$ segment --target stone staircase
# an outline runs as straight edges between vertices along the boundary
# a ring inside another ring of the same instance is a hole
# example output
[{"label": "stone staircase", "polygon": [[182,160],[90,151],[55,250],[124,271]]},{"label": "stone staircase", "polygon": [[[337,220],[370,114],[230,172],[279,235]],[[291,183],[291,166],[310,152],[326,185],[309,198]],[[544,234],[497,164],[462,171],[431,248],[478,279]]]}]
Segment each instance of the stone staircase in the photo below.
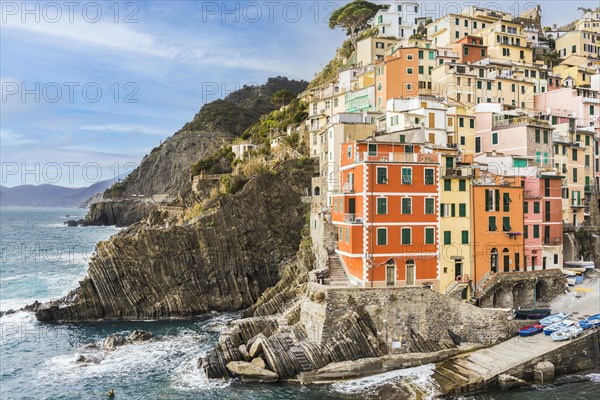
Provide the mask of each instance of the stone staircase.
[{"label": "stone staircase", "polygon": [[331,255],[328,259],[327,264],[329,271],[329,285],[334,286],[348,286],[349,282],[345,272],[338,255]]}]

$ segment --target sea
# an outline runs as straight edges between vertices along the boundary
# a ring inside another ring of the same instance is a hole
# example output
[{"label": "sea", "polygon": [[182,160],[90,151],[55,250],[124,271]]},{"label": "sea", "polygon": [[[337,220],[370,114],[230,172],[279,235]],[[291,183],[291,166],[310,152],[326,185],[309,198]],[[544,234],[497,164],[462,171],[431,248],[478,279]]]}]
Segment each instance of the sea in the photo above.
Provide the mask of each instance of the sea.
[{"label": "sea", "polygon": [[[251,399],[262,400],[386,399],[435,398],[437,389],[430,379],[432,366],[428,365],[327,385],[269,384],[244,384],[235,380],[207,380],[197,365],[198,358],[215,345],[220,332],[229,321],[239,317],[240,313],[215,313],[193,320],[77,323],[73,324],[42,324],[29,312],[20,311],[0,317],[0,399],[106,399],[110,388],[114,391],[114,399]],[[18,309],[37,300],[44,301],[60,298],[76,287],[85,274],[88,262],[98,241],[106,240],[120,230],[114,227],[66,227],[65,220],[84,218],[85,209],[1,208],[0,213],[0,310]],[[600,393],[600,372],[589,371],[581,374],[564,377],[554,384],[504,392],[493,392],[460,398],[466,400],[519,399],[596,399]],[[99,343],[111,333],[128,334],[137,328],[153,333],[153,340],[120,347],[111,352],[83,348],[86,344]],[[75,361],[79,354],[90,355],[100,362],[83,365]]]}]

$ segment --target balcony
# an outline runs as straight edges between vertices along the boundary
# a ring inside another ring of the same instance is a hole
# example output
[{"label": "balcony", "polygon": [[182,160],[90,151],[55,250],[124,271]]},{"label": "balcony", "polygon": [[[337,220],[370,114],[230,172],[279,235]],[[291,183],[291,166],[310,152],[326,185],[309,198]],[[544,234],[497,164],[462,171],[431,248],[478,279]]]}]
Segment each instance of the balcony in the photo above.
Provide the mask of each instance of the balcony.
[{"label": "balcony", "polygon": [[592,185],[585,185],[584,188],[584,193],[587,194],[591,194],[592,192]]},{"label": "balcony", "polygon": [[472,177],[473,173],[472,168],[468,167],[456,168],[452,168],[446,167],[441,169],[441,176],[446,177]]},{"label": "balcony", "polygon": [[355,156],[355,162],[417,162],[417,153],[386,153],[370,154],[367,152],[357,152]]},{"label": "balcony", "polygon": [[553,236],[549,237],[544,237],[543,240],[543,245],[546,246],[557,246],[561,245],[562,241],[562,238],[558,236]]},{"label": "balcony", "polygon": [[356,214],[352,213],[346,213],[348,214],[344,214],[343,221],[344,223],[357,224],[362,224],[362,218],[359,217],[358,218]]},{"label": "balcony", "polygon": [[527,125],[532,125],[546,127],[550,129],[551,125],[546,121],[531,117],[527,116],[517,116],[511,118],[501,119],[497,119],[493,121],[493,128],[497,128],[510,126]]},{"label": "balcony", "polygon": [[342,186],[342,193],[353,193],[355,192],[354,188],[354,184],[352,183],[344,183]]},{"label": "balcony", "polygon": [[524,197],[527,198],[532,199],[539,198],[543,197],[541,191],[537,190],[525,190],[524,193]]}]

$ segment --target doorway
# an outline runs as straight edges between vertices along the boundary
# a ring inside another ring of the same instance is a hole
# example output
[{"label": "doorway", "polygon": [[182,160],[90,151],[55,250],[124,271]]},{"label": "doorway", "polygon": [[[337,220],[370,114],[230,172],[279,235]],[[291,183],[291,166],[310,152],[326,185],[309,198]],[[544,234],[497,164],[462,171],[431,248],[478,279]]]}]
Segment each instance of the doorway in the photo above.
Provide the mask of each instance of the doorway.
[{"label": "doorway", "polygon": [[351,214],[355,214],[356,204],[356,199],[354,198],[349,198],[348,201],[348,213]]},{"label": "doorway", "polygon": [[406,265],[406,285],[409,286],[414,286],[415,284],[416,279],[415,274],[415,265],[414,260],[410,259],[408,259]]},{"label": "doorway", "polygon": [[396,284],[396,264],[394,260],[388,260],[386,263],[386,285],[389,286],[395,286]]},{"label": "doorway", "polygon": [[460,275],[461,277],[463,273],[462,270],[463,265],[461,260],[455,260],[455,281]]}]

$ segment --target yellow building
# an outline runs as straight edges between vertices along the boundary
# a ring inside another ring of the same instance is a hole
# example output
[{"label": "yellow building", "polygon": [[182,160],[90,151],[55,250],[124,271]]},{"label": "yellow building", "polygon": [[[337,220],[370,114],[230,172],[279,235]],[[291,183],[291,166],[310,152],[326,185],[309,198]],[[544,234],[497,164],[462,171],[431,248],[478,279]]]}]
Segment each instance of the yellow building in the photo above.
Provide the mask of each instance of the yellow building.
[{"label": "yellow building", "polygon": [[464,154],[475,154],[475,117],[473,113],[473,108],[467,108],[463,106],[456,106],[448,108],[447,119],[447,126],[448,136],[447,141],[448,145],[455,146]]},{"label": "yellow building", "polygon": [[575,30],[588,31],[598,33],[600,33],[600,7],[595,10],[591,11],[587,11],[581,19],[577,21],[575,26]]},{"label": "yellow building", "polygon": [[440,288],[441,292],[450,296],[465,299],[470,298],[469,285],[472,276],[472,241],[475,239],[471,237],[471,188],[472,166],[458,162],[461,158],[455,153],[442,155],[442,167],[440,171],[440,235],[439,240],[441,244],[440,265]]},{"label": "yellow building", "polygon": [[594,73],[594,69],[583,66],[577,65],[568,65],[563,63],[558,65],[553,68],[553,73],[558,76],[564,81],[569,77],[574,80],[574,85],[578,87],[585,85],[590,85],[591,81],[591,77]]},{"label": "yellow building", "polygon": [[365,67],[372,63],[377,59],[382,59],[385,55],[389,53],[389,49],[398,43],[398,39],[393,39],[374,37],[369,37],[359,41],[358,40],[356,52],[356,65],[360,67]]},{"label": "yellow building", "polygon": [[556,39],[556,47],[559,57],[564,58],[574,54],[576,55],[593,58],[600,58],[600,33],[582,30],[577,30],[575,31],[567,32]]},{"label": "yellow building", "polygon": [[488,46],[488,53],[490,58],[494,59],[532,64],[533,62],[533,49],[527,45],[527,36],[524,34],[522,25],[518,23],[504,20],[499,20],[479,32],[483,40],[483,44]]}]

